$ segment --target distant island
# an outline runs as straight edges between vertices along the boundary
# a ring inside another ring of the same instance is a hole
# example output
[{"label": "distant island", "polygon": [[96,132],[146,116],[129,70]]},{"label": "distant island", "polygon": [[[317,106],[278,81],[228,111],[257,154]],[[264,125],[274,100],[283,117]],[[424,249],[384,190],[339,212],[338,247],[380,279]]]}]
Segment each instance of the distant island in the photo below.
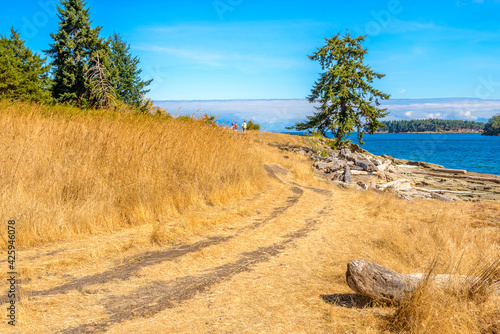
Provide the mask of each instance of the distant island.
[{"label": "distant island", "polygon": [[423,133],[427,132],[450,133],[482,133],[486,123],[481,122],[458,120],[428,119],[416,119],[414,120],[381,121],[384,126],[376,132],[383,133]]}]

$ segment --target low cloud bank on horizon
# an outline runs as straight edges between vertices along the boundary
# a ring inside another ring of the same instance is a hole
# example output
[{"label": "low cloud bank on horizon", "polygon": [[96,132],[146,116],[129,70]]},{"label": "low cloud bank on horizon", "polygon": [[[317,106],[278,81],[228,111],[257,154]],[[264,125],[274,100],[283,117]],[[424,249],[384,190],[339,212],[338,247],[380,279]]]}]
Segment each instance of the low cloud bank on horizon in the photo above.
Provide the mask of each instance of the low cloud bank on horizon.
[{"label": "low cloud bank on horizon", "polygon": [[[269,131],[285,131],[287,127],[297,122],[306,120],[306,116],[314,112],[314,105],[309,103],[306,99],[276,99],[274,100],[215,100],[193,101],[155,101],[155,104],[173,114],[187,114],[206,113],[210,115],[217,115],[220,121],[228,124],[233,121],[241,122],[250,120],[261,125],[261,129]],[[395,99],[386,101],[380,106],[389,110],[390,114],[383,120],[402,120],[436,118],[443,119],[454,119],[486,122],[490,118],[500,112],[500,100],[490,100],[459,98],[444,98],[442,99]]]}]

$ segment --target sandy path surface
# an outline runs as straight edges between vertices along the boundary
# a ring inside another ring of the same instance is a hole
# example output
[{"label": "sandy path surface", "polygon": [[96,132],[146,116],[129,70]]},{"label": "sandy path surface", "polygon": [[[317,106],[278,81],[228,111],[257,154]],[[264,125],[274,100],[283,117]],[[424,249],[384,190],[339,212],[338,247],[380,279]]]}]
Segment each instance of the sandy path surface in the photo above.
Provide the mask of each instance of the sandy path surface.
[{"label": "sandy path surface", "polygon": [[[197,241],[141,252],[119,259],[107,258],[102,266],[82,263],[78,276],[59,272],[53,279],[40,275],[41,282],[31,281],[21,286],[20,313],[29,313],[29,318],[21,317],[21,327],[27,332],[48,333],[52,332],[71,333],[106,332],[122,333],[129,332],[167,333],[180,332],[218,332],[218,328],[228,321],[221,315],[234,310],[252,314],[256,311],[266,318],[284,301],[272,296],[265,303],[274,304],[268,311],[264,305],[256,306],[262,310],[255,310],[247,301],[254,297],[259,297],[277,283],[276,274],[286,274],[291,266],[297,266],[293,259],[293,252],[327,221],[334,211],[334,204],[331,191],[302,186],[292,180],[287,170],[275,165],[265,165],[266,170],[271,177],[275,198],[269,200],[256,211],[215,236],[200,237]],[[66,247],[26,256],[24,261],[35,265],[61,259],[78,251],[88,252],[91,245],[78,245],[73,247]],[[252,316],[253,324],[241,323],[245,317],[240,314],[237,321],[231,321],[226,330],[230,332],[257,329],[261,320]],[[286,284],[272,289],[272,293],[286,294],[288,288],[293,292],[294,287]],[[318,307],[328,307],[317,293],[313,298]],[[289,331],[278,321],[276,331]],[[305,307],[307,301],[299,301],[299,308]],[[121,236],[125,237],[135,233],[129,231]],[[186,323],[183,319],[190,314],[190,320]],[[201,302],[203,306],[193,306]],[[3,297],[2,304],[8,301]],[[214,326],[214,321],[221,323]]]},{"label": "sandy path surface", "polygon": [[[403,273],[422,271],[437,252],[446,252],[451,256],[467,248],[473,257],[475,249],[486,249],[498,241],[499,207],[495,202],[476,203],[447,203],[429,200],[405,201],[389,194],[342,190],[324,183],[324,189],[303,185],[293,173],[277,165],[265,165],[269,184],[264,191],[215,211],[210,215],[204,212],[209,227],[162,245],[151,243],[152,225],[123,230],[109,235],[94,236],[75,241],[19,252],[19,275],[18,326],[12,328],[4,322],[0,324],[0,333],[372,333],[382,333],[381,325],[393,309],[389,307],[375,304],[351,291],[345,283],[345,269],[348,261],[358,259],[371,260]],[[193,225],[178,222],[172,225],[172,231],[180,231]],[[1,307],[6,307],[7,297],[0,297]]]}]

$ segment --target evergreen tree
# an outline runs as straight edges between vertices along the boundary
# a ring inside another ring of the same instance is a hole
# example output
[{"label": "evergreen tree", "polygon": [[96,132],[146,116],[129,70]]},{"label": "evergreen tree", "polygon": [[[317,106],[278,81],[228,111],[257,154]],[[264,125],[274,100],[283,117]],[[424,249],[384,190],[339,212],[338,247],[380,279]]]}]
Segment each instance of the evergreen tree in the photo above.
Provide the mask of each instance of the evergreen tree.
[{"label": "evergreen tree", "polygon": [[484,127],[484,130],[483,135],[492,136],[500,136],[500,114],[499,114],[490,118],[489,120]]},{"label": "evergreen tree", "polygon": [[457,120],[429,119],[416,119],[412,120],[382,121],[384,127],[379,130],[391,133],[420,132],[446,132],[453,131],[457,132],[461,131],[465,132],[469,131],[476,132],[482,131],[485,124],[481,122]]},{"label": "evergreen tree", "polygon": [[32,52],[29,48],[25,46],[25,42],[21,40],[17,31],[11,28],[11,37],[0,36],[0,95],[8,98],[39,102],[46,101],[51,97],[48,88],[50,82],[49,75],[49,68],[45,63],[46,58],[42,58],[37,54]]},{"label": "evergreen tree", "polygon": [[307,116],[308,120],[303,123],[296,123],[291,129],[302,130],[315,129],[320,131],[324,136],[328,130],[335,134],[335,145],[344,142],[345,138],[357,129],[359,141],[362,145],[362,136],[365,129],[372,134],[382,125],[379,120],[388,114],[385,109],[379,108],[380,100],[388,99],[389,95],[375,89],[370,85],[374,79],[379,79],[386,76],[375,72],[362,62],[367,51],[361,47],[366,36],[360,36],[353,39],[347,31],[342,39],[340,33],[326,40],[326,45],[319,49],[309,59],[320,62],[323,72],[315,84],[308,99],[310,103],[320,103],[313,116]]},{"label": "evergreen tree", "polygon": [[250,120],[247,125],[247,130],[255,130],[259,131],[260,129],[260,125]]},{"label": "evergreen tree", "polygon": [[111,51],[110,56],[111,67],[116,76],[115,80],[116,92],[123,102],[138,108],[142,105],[143,97],[149,90],[143,89],[152,83],[153,80],[143,81],[140,76],[142,70],[138,68],[140,60],[137,56],[133,57],[130,52],[130,46],[122,38],[119,34],[114,33],[112,37],[109,38],[109,43]]},{"label": "evergreen tree", "polygon": [[106,43],[99,35],[100,31],[102,27],[91,28],[90,14],[87,8],[84,0],[61,0],[60,6],[58,6],[59,16],[59,31],[55,34],[50,34],[54,42],[46,52],[52,59],[52,68],[53,78],[52,95],[59,102],[68,102],[72,103],[85,104],[89,103],[90,93],[86,84],[85,75],[89,69],[95,66],[96,55],[99,54],[104,67],[109,63],[107,56],[109,50]]}]

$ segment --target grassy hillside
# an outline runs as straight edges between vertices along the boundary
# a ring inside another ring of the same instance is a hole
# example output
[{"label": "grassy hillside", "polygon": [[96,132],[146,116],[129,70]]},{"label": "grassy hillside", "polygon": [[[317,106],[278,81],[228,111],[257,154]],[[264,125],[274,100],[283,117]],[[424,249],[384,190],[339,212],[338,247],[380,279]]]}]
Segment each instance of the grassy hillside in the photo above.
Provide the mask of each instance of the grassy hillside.
[{"label": "grassy hillside", "polygon": [[[51,107],[38,105],[0,101],[0,172],[2,179],[0,186],[0,219],[2,226],[9,219],[17,219],[19,231],[17,242],[18,246],[38,245],[58,240],[67,240],[83,234],[111,231],[127,226],[163,221],[194,208],[224,203],[233,198],[238,198],[262,187],[263,170],[259,166],[259,157],[255,155],[248,140],[225,130],[188,119],[178,120],[120,112],[83,111],[75,108],[60,106]],[[4,234],[1,247],[7,246]]]},{"label": "grassy hillside", "polygon": [[[0,161],[1,227],[5,232],[8,219],[16,219],[19,278],[18,324],[15,329],[0,321],[0,332],[52,333],[61,332],[160,333],[254,332],[259,333],[499,333],[499,297],[488,293],[482,285],[435,290],[425,284],[398,305],[369,302],[354,293],[345,282],[346,264],[352,260],[371,260],[404,274],[424,272],[470,275],[499,279],[500,205],[496,202],[446,202],[423,199],[405,201],[388,192],[344,190],[314,177],[311,160],[299,154],[281,151],[267,143],[318,146],[318,139],[254,131],[238,134],[191,119],[171,119],[127,113],[86,111],[60,106],[50,107],[0,101]],[[6,244],[6,233],[0,233],[3,249]],[[9,275],[5,269],[0,276],[5,283]],[[6,293],[0,299],[6,306]]]}]

